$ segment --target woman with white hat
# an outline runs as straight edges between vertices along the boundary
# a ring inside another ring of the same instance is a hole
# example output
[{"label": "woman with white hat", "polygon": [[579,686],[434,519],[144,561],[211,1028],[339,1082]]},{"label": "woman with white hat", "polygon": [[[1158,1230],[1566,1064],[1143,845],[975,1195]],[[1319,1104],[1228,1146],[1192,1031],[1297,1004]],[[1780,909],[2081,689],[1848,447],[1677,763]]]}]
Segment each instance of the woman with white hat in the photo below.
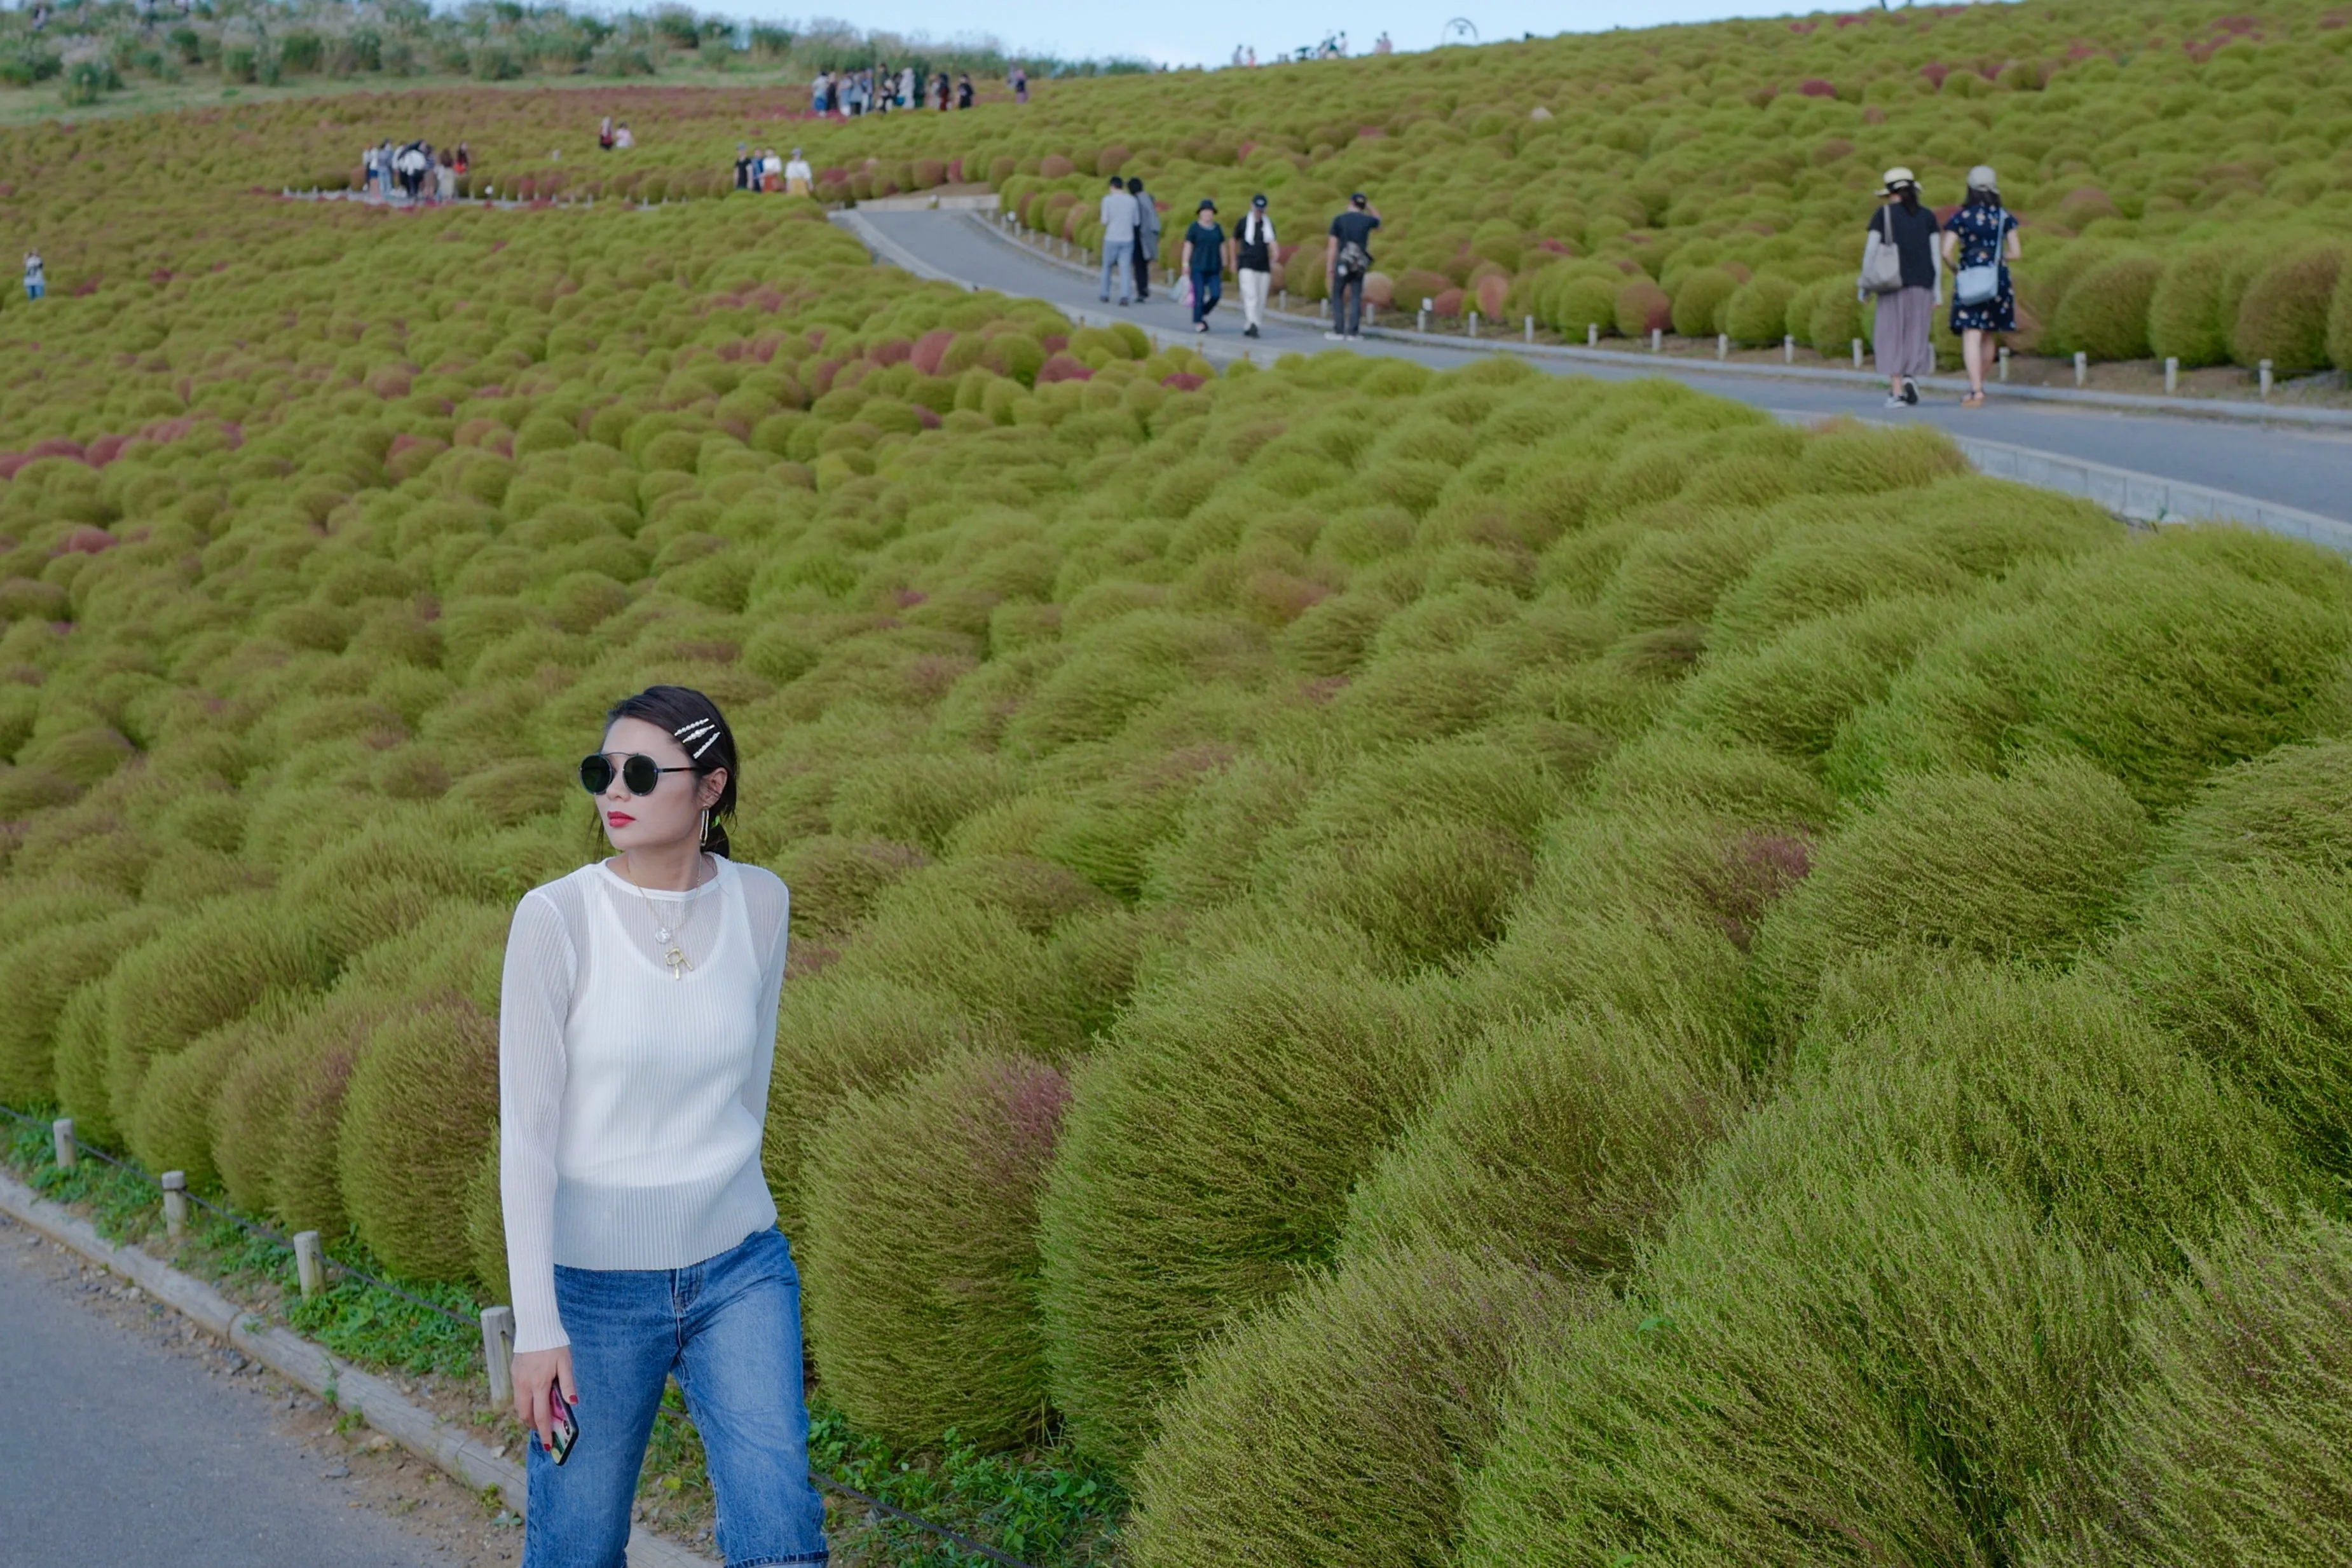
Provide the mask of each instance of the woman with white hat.
[{"label": "woman with white hat", "polygon": [[1955,268],[1956,279],[1949,327],[1963,341],[1963,356],[1971,388],[1961,406],[1979,407],[1983,405],[1985,373],[1993,356],[1992,334],[2015,329],[2015,299],[2008,265],[2021,256],[2016,217],[2006,211],[1999,195],[1995,170],[1980,164],[1969,172],[1967,199],[1947,226],[1943,242],[1945,259]]},{"label": "woman with white hat", "polygon": [[1873,217],[1872,229],[1899,259],[1899,287],[1878,293],[1874,337],[1877,368],[1889,380],[1888,407],[1917,403],[1916,378],[1933,371],[1932,328],[1940,277],[1935,254],[1938,225],[1934,213],[1920,204],[1918,185],[1911,170],[1897,165],[1885,173],[1881,209]]}]

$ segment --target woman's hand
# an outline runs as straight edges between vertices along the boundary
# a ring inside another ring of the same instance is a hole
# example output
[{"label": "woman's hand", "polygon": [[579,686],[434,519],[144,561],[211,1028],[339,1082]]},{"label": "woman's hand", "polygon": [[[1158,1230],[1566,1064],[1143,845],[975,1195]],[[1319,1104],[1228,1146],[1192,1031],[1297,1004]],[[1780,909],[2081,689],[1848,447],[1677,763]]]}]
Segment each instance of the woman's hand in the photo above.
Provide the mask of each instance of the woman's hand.
[{"label": "woman's hand", "polygon": [[556,1397],[561,1397],[576,1406],[577,1393],[569,1345],[516,1354],[512,1358],[510,1375],[517,1418],[534,1430],[543,1448],[551,1454]]}]

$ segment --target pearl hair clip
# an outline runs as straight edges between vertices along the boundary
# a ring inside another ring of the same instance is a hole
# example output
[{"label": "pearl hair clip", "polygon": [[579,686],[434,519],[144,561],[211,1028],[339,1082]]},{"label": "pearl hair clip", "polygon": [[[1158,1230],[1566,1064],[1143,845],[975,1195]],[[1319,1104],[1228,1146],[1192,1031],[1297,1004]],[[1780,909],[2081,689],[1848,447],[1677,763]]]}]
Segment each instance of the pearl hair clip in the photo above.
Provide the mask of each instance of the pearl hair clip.
[{"label": "pearl hair clip", "polygon": [[690,746],[699,737],[701,744],[691,752],[692,758],[698,761],[703,754],[723,733],[720,727],[709,719],[703,718],[691,721],[674,731],[674,736],[682,745]]}]

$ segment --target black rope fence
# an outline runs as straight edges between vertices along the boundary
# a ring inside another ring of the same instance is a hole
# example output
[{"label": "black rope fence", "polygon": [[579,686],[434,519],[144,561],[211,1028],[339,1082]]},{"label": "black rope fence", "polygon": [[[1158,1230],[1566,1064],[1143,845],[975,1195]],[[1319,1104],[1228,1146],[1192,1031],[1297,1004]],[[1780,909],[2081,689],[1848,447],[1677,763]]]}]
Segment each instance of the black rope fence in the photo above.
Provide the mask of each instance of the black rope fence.
[{"label": "black rope fence", "polygon": [[[811,1479],[817,1485],[949,1542],[961,1550],[1010,1568],[1032,1568],[1023,1561],[945,1526],[887,1502],[823,1472],[812,1469]],[[321,1247],[319,1255],[321,1265],[472,1330],[479,1326],[477,1320],[427,1300],[356,1267],[330,1258]],[[292,1252],[296,1250],[292,1240],[277,1230],[209,1201],[191,1191],[182,1194],[190,1202],[235,1227]],[[74,1148],[163,1191],[159,1177],[74,1135]],[[0,1113],[24,1124],[48,1130],[49,1124],[1,1103]],[[658,1416],[691,1423],[690,1414],[663,1406],[656,1406]]]}]

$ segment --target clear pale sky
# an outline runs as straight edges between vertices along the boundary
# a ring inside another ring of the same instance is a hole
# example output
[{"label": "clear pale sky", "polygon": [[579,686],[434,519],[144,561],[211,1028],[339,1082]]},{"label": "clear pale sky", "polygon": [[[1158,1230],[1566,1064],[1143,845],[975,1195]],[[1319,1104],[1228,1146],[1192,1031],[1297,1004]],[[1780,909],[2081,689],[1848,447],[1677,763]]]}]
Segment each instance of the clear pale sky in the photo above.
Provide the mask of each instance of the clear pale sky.
[{"label": "clear pale sky", "polygon": [[[1267,5],[1262,0],[1193,0],[1188,4],[1043,4],[1036,0],[1002,0],[985,6],[944,0],[871,0],[848,18],[861,28],[926,34],[938,40],[976,34],[992,35],[1010,48],[1075,57],[1129,56],[1173,65],[1226,63],[1237,43],[1255,47],[1261,61],[1345,29],[1351,53],[1366,53],[1384,27],[1401,51],[1435,47],[1449,18],[1466,17],[1485,42],[1570,31],[1593,31],[1814,8],[1819,0],[1759,0],[1745,6],[1717,0],[1442,0],[1416,5],[1404,0],[1355,0],[1318,5]],[[782,14],[784,6],[754,5],[751,16]]]}]

